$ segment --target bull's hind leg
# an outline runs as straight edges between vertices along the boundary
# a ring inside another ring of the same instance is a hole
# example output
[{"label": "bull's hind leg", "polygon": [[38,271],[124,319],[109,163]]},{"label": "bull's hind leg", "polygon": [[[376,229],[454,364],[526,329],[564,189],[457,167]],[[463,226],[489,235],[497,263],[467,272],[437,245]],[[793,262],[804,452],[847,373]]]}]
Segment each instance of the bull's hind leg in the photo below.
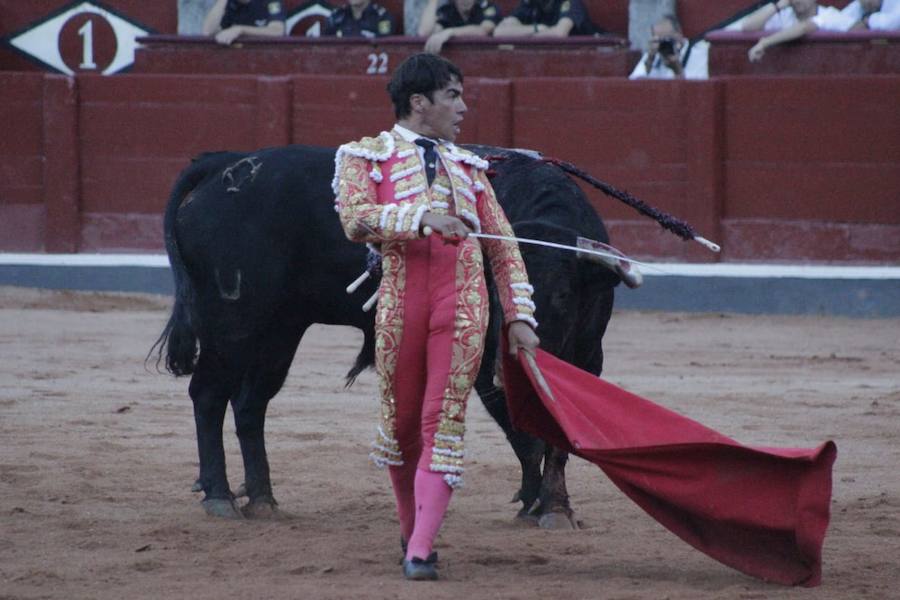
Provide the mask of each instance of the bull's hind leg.
[{"label": "bull's hind leg", "polygon": [[241,513],[237,509],[227,478],[222,432],[223,422],[229,399],[238,385],[237,370],[228,367],[215,352],[207,351],[201,353],[196,370],[191,380],[189,392],[193,402],[200,466],[200,474],[198,482],[205,494],[203,505],[209,515],[230,518],[242,518]]},{"label": "bull's hind leg", "polygon": [[277,329],[270,331],[261,344],[252,366],[247,370],[239,392],[232,400],[236,431],[240,443],[245,473],[244,490],[249,500],[242,510],[244,515],[251,518],[270,518],[277,515],[277,504],[273,494],[264,436],[265,417],[268,403],[281,388],[287,375],[300,340],[308,325],[289,327],[282,324]]}]

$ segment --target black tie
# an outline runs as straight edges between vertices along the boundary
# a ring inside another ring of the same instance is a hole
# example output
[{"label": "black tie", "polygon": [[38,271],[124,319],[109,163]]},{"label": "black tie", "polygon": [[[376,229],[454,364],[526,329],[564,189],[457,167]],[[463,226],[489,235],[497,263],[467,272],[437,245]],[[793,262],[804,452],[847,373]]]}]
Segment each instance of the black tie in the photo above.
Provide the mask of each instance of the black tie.
[{"label": "black tie", "polygon": [[436,166],[437,155],[435,149],[435,142],[425,138],[419,138],[414,142],[416,144],[424,149],[424,157],[426,170],[426,174],[429,188],[430,188],[434,180],[436,172]]}]

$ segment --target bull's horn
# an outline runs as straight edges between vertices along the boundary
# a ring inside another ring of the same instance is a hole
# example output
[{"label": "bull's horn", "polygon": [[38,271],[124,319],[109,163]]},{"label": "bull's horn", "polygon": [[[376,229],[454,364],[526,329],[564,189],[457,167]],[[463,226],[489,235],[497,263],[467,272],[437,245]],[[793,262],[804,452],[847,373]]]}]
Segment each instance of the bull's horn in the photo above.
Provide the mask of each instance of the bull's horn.
[{"label": "bull's horn", "polygon": [[577,247],[590,252],[578,252],[579,259],[586,260],[600,264],[616,273],[627,287],[634,289],[641,286],[643,281],[642,275],[632,260],[615,248],[607,244],[586,238],[577,237]]}]

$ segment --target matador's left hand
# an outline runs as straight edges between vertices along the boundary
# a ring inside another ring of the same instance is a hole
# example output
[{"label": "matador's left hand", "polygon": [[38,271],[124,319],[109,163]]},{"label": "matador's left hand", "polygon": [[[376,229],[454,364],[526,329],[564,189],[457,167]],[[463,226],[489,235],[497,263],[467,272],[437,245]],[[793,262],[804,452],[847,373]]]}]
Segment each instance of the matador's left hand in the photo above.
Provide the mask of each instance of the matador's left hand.
[{"label": "matador's left hand", "polygon": [[508,332],[509,351],[514,357],[520,348],[528,353],[533,354],[539,344],[540,340],[530,325],[523,321],[515,321],[510,324]]}]

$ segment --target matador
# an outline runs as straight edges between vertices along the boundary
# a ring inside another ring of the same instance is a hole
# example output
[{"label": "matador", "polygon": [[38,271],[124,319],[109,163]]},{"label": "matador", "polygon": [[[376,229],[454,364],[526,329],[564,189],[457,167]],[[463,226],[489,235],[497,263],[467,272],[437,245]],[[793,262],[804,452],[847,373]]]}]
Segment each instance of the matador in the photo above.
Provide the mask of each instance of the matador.
[{"label": "matador", "polygon": [[403,573],[410,580],[436,579],[434,542],[454,488],[462,484],[466,404],[481,362],[489,311],[482,254],[487,256],[498,289],[511,350],[533,351],[538,346],[532,289],[516,243],[467,237],[470,231],[512,236],[512,229],[499,205],[485,172],[489,164],[478,156],[454,144],[466,107],[462,99],[462,74],[454,64],[433,54],[413,55],[397,68],[388,86],[397,119],[394,129],[341,146],[337,152],[334,188],[341,225],[350,240],[367,243],[382,254],[382,273],[376,313],[376,362],[381,400],[381,418],[371,456],[376,464],[388,467],[397,505],[404,554]]}]

